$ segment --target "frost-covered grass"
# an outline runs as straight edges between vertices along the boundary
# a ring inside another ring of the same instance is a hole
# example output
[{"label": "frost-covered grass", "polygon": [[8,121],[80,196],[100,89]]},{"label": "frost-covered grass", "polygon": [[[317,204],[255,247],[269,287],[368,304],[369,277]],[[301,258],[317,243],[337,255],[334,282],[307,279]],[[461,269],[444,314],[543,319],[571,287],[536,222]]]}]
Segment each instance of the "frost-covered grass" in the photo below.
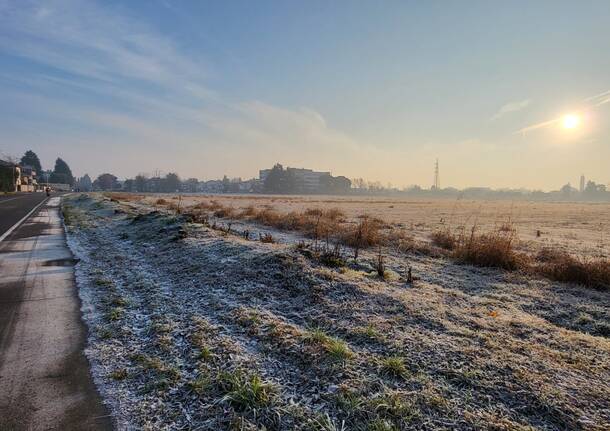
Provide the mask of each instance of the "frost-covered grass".
[{"label": "frost-covered grass", "polygon": [[[237,222],[228,229],[225,221],[213,215],[199,221],[151,203],[92,195],[68,199],[72,217],[81,221],[68,229],[68,243],[81,262],[75,267],[85,319],[91,330],[87,351],[97,384],[122,429],[298,429],[302,430],[483,429],[607,429],[610,424],[610,366],[609,317],[610,294],[500,270],[457,265],[448,260],[388,248],[384,253],[385,271],[396,276],[382,278],[376,275],[377,250],[362,249],[358,262],[330,268],[311,256],[311,240],[296,232],[272,231],[274,243],[260,242],[258,233],[266,233],[255,220]],[[414,281],[406,283],[406,268],[412,268]]]}]

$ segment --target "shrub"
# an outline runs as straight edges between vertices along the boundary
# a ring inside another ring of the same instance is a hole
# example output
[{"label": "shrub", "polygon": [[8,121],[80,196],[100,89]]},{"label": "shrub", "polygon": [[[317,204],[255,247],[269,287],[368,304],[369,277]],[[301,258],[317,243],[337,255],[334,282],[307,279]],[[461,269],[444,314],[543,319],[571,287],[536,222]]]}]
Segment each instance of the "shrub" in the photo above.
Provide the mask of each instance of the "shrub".
[{"label": "shrub", "polygon": [[340,246],[339,244],[336,244],[334,248],[330,249],[326,249],[325,251],[321,253],[319,259],[322,264],[326,266],[333,267],[345,267],[346,263],[342,256]]},{"label": "shrub", "polygon": [[565,259],[567,255],[567,253],[563,251],[553,248],[545,247],[540,250],[536,256],[536,260],[539,262],[548,263],[559,261]]},{"label": "shrub", "polygon": [[267,234],[259,234],[259,238],[262,243],[274,243],[275,241],[273,237],[270,233],[265,233]]},{"label": "shrub", "polygon": [[155,203],[158,205],[167,205],[168,203],[168,201],[163,198],[160,198],[155,201]]},{"label": "shrub", "polygon": [[339,221],[345,217],[345,213],[341,210],[337,208],[330,208],[324,212],[324,216],[330,220],[334,220]]},{"label": "shrub", "polygon": [[279,215],[276,211],[269,209],[264,209],[258,212],[254,217],[254,220],[262,224],[269,226],[278,226]]},{"label": "shrub", "polygon": [[214,211],[214,216],[220,218],[233,217],[235,213],[235,210],[231,207],[221,207]]},{"label": "shrub", "polygon": [[525,257],[515,251],[515,245],[517,238],[516,229],[509,224],[505,223],[495,230],[490,232],[482,233],[477,232],[477,225],[473,226],[467,235],[464,227],[456,234],[449,228],[444,228],[433,233],[431,238],[434,245],[450,252],[450,256],[464,263],[485,267],[495,267],[510,270],[514,270],[526,265]]},{"label": "shrub", "polygon": [[239,213],[239,217],[241,218],[246,217],[251,217],[255,215],[257,211],[256,210],[253,206],[248,206],[248,207],[241,209],[243,210]]},{"label": "shrub", "polygon": [[610,260],[601,258],[595,259],[581,258],[577,258],[563,252],[544,249],[539,254],[537,258],[541,263],[535,268],[538,272],[553,280],[564,282],[570,282],[597,289],[604,290],[610,290]]},{"label": "shrub", "polygon": [[354,258],[357,259],[359,254],[360,249],[376,245],[381,244],[382,238],[380,231],[382,227],[381,220],[364,215],[366,216],[361,217],[356,226],[351,229],[346,230],[343,235],[342,242],[346,245],[352,247],[354,250]]},{"label": "shrub", "polygon": [[456,237],[449,228],[447,228],[433,232],[431,236],[432,242],[435,246],[448,250],[452,250],[455,248],[458,241]]},{"label": "shrub", "polygon": [[475,232],[474,226],[471,235],[467,237],[463,236],[459,239],[453,253],[454,257],[465,263],[485,267],[495,267],[510,270],[514,270],[520,267],[524,261],[524,257],[516,252],[514,247],[516,239],[515,232],[507,232],[497,231],[489,233],[479,234]]}]

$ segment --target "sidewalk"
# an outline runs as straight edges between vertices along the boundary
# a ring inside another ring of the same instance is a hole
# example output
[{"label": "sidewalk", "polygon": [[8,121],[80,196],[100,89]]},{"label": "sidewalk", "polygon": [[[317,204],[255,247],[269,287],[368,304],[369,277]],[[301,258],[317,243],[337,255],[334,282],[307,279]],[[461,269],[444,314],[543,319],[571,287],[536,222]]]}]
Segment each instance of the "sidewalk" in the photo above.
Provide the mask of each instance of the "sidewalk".
[{"label": "sidewalk", "polygon": [[60,197],[51,199],[0,243],[0,430],[112,430],[111,420],[95,388],[89,372],[89,365],[83,353],[86,336],[86,328],[81,321],[79,300],[74,282],[72,255],[67,247],[59,213]]}]

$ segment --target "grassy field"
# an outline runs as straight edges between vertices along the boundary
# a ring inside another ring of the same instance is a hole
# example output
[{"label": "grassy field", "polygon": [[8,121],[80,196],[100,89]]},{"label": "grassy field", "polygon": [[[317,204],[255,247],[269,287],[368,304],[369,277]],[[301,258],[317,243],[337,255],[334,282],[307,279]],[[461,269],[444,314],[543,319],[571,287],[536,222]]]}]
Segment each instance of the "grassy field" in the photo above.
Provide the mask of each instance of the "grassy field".
[{"label": "grassy field", "polygon": [[[610,294],[605,284],[608,265],[604,234],[609,216],[607,206],[582,204],[511,204],[503,202],[420,202],[322,197],[189,197],[92,194],[70,196],[63,205],[70,247],[80,260],[75,273],[90,334],[87,351],[97,383],[121,429],[195,429],[404,430],[408,429],[605,430],[610,426]],[[565,252],[579,264],[601,265],[594,280],[575,278]],[[569,274],[570,282],[555,281],[559,276]]]},{"label": "grassy field", "polygon": [[[384,220],[389,225],[406,230],[418,238],[425,239],[433,232],[443,227],[478,226],[485,231],[509,222],[516,228],[520,241],[519,246],[526,250],[551,246],[581,254],[610,257],[610,203],[574,203],[556,202],[494,201],[409,199],[380,197],[306,196],[228,195],[183,195],[180,200],[185,207],[212,201],[237,210],[250,207],[274,209],[281,212],[302,211],[313,208],[336,208],[343,212],[348,220],[353,220],[364,214]],[[160,195],[143,196],[144,202],[154,205]],[[169,201],[178,199],[176,195],[164,196]]]}]

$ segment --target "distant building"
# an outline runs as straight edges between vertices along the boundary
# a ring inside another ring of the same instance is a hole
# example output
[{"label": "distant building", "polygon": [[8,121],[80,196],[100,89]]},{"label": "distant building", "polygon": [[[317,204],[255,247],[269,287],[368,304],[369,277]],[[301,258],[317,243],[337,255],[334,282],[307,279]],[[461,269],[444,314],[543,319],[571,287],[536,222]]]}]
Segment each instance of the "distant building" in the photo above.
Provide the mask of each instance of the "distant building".
[{"label": "distant building", "polygon": [[0,160],[0,191],[9,192],[35,192],[38,188],[37,177],[37,173],[31,166],[27,165],[20,166],[20,165],[10,162]]},{"label": "distant building", "polygon": [[182,182],[181,187],[181,191],[189,193],[196,193],[198,189],[199,183],[198,179],[196,178],[190,178]]},{"label": "distant building", "polygon": [[302,193],[306,194],[321,193],[329,193],[342,194],[349,193],[351,186],[351,181],[345,177],[333,177],[329,171],[315,171],[311,169],[301,168],[295,168],[287,167],[285,170],[282,165],[278,163],[272,169],[264,169],[259,171],[259,179],[257,183],[253,184],[253,190],[258,192],[260,190],[267,193]]},{"label": "distant building", "polygon": [[32,166],[26,165],[19,166],[20,172],[19,186],[18,190],[24,192],[32,192],[38,189],[37,177],[37,173]]},{"label": "distant building", "polygon": [[580,180],[580,185],[579,189],[580,193],[584,193],[585,189],[585,176],[583,175],[581,175]]},{"label": "distant building", "polygon": [[321,191],[322,181],[323,178],[332,176],[330,172],[323,172],[313,171],[312,169],[294,168],[289,167],[285,170],[290,174],[288,175],[293,175],[299,188],[305,193],[315,193]]},{"label": "distant building", "polygon": [[264,170],[259,170],[259,179],[264,183],[266,179],[272,170],[273,169],[262,169]]},{"label": "distant building", "polygon": [[222,193],[224,189],[224,184],[222,180],[211,180],[199,182],[197,191],[203,193]]}]

